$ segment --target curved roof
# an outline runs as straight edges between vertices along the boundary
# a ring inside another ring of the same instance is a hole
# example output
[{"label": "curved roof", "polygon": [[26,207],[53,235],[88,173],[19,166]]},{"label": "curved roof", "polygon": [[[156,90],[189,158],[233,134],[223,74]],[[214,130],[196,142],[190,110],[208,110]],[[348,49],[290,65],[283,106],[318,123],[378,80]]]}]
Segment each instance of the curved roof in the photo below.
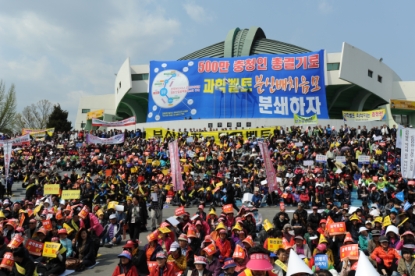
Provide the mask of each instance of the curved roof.
[{"label": "curved roof", "polygon": [[258,27],[252,27],[249,29],[242,29],[236,28],[229,31],[225,40],[225,41],[214,44],[189,54],[177,60],[183,60],[203,58],[211,57],[216,58],[230,57],[247,56],[258,54],[286,54],[310,52],[310,51],[304,48],[291,44],[278,41],[277,40],[267,39],[263,30]]}]

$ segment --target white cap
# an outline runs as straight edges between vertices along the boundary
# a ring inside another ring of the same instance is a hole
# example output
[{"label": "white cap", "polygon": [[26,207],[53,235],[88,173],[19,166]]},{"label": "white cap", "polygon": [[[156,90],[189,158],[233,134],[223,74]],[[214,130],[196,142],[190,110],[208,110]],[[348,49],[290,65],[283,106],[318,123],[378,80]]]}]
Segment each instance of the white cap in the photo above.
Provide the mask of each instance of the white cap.
[{"label": "white cap", "polygon": [[361,251],[360,250],[359,256],[360,254],[358,262],[355,276],[365,276],[370,275],[379,276],[379,274],[372,264],[370,262],[365,254]]},{"label": "white cap", "polygon": [[362,231],[367,231],[369,230],[365,227],[360,227],[359,229],[359,233],[364,232]]},{"label": "white cap", "polygon": [[169,252],[173,252],[177,250],[180,246],[178,243],[179,242],[173,242],[170,247],[170,248]]},{"label": "white cap", "polygon": [[289,256],[289,258],[287,272],[286,276],[290,276],[294,275],[298,273],[302,273],[313,274],[313,272],[297,254],[294,250],[291,249]]},{"label": "white cap", "polygon": [[110,221],[112,219],[116,219],[117,218],[115,214],[111,214],[109,217]]}]

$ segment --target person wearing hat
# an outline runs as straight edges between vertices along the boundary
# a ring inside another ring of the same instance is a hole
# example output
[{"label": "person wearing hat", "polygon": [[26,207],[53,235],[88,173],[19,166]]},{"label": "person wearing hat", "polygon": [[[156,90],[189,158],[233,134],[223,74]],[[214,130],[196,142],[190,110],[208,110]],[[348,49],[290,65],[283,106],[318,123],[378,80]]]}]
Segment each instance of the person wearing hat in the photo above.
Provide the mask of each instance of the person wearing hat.
[{"label": "person wearing hat", "polygon": [[215,242],[216,248],[217,246],[219,253],[220,251],[219,259],[221,263],[223,262],[225,258],[229,258],[231,255],[231,246],[230,242],[227,238],[227,231],[224,229],[220,229],[219,232],[219,237]]},{"label": "person wearing hat", "polygon": [[207,216],[206,221],[208,224],[210,229],[209,233],[210,232],[214,231],[216,227],[218,224],[218,217],[214,208],[213,209],[212,207]]},{"label": "person wearing hat", "polygon": [[379,239],[381,235],[381,231],[376,229],[375,229],[371,231],[372,238],[368,243],[368,248],[367,248],[369,255],[379,246],[380,246]]},{"label": "person wearing hat", "polygon": [[66,250],[66,256],[68,257],[72,257],[73,253],[72,242],[71,240],[67,238],[67,230],[64,228],[58,230],[59,240],[59,241],[61,244]]},{"label": "person wearing hat", "polygon": [[358,240],[359,249],[363,251],[368,255],[368,250],[367,252],[369,242],[372,238],[371,233],[367,233],[370,231],[365,227],[363,226],[359,228],[359,242]]},{"label": "person wearing hat", "polygon": [[247,276],[251,275],[256,276],[268,276],[272,275],[273,266],[270,259],[269,254],[265,249],[259,246],[258,246],[251,248],[248,253],[249,253],[249,260],[246,265],[246,269],[239,274],[241,276]]},{"label": "person wearing hat", "polygon": [[238,274],[235,270],[235,269],[237,265],[232,258],[227,258],[224,260],[224,264],[222,267],[223,272],[219,275],[222,276],[237,276]]},{"label": "person wearing hat", "polygon": [[311,251],[307,244],[304,242],[304,238],[301,236],[295,236],[294,239],[295,244],[293,245],[292,249],[298,254],[302,254],[306,256],[306,258],[310,259],[311,257]]},{"label": "person wearing hat", "polygon": [[25,248],[22,246],[20,246],[12,250],[14,262],[14,265],[12,271],[12,275],[19,276],[34,275],[36,268],[36,266],[33,260],[29,256],[26,252]]},{"label": "person wearing hat", "polygon": [[161,251],[159,252],[158,252],[156,256],[157,266],[156,266],[152,269],[150,269],[150,272],[149,276],[174,276],[175,274],[174,268],[173,264],[167,262],[167,255],[165,252]]},{"label": "person wearing hat", "polygon": [[121,243],[122,235],[122,229],[121,225],[117,222],[117,218],[116,214],[112,214],[108,217],[110,222],[104,227],[103,233],[102,244],[110,248],[114,245],[118,245]]},{"label": "person wearing hat", "polygon": [[397,271],[400,275],[413,276],[415,275],[415,260],[413,256],[413,249],[405,248],[401,251],[402,258],[399,260],[398,265]]},{"label": "person wearing hat", "polygon": [[376,261],[377,265],[377,271],[383,275],[391,275],[392,273],[397,271],[398,262],[401,257],[394,248],[389,247],[389,242],[386,236],[381,236],[379,240],[381,246],[377,247],[370,256],[372,260]]},{"label": "person wearing hat", "polygon": [[202,255],[206,257],[207,259],[206,269],[212,273],[212,276],[218,276],[221,272],[221,264],[218,258],[216,257],[217,253],[217,249],[215,245],[214,244],[210,244],[202,249],[201,254]]},{"label": "person wearing hat", "polygon": [[178,241],[182,255],[185,256],[187,261],[190,261],[194,259],[194,256],[195,252],[189,244],[189,240],[186,234],[181,234],[178,239]]},{"label": "person wearing hat", "polygon": [[254,240],[256,237],[256,225],[253,213],[251,213],[249,212],[244,215],[245,220],[243,222],[243,227],[246,232],[247,235],[251,235]]},{"label": "person wearing hat", "polygon": [[177,273],[179,272],[183,272],[187,267],[187,263],[186,256],[182,255],[182,251],[180,250],[180,246],[178,242],[173,242],[170,247],[169,254],[167,261],[169,263],[173,264],[175,272]]},{"label": "person wearing hat", "polygon": [[203,256],[196,256],[195,254],[194,259],[194,261],[195,269],[192,270],[190,275],[193,276],[212,276],[212,273],[208,270],[206,268],[207,262],[207,258]]},{"label": "person wearing hat", "polygon": [[132,256],[130,252],[125,250],[117,257],[121,259],[120,260],[115,269],[112,275],[115,276],[121,275],[130,276],[137,276],[139,275],[137,270],[135,266],[133,265],[132,260]]}]

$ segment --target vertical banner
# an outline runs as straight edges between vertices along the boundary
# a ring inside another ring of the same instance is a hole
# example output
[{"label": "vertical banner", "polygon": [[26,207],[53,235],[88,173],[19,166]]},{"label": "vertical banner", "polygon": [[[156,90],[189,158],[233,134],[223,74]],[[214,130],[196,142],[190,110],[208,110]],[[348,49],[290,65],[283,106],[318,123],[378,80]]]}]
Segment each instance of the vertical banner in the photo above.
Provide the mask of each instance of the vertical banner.
[{"label": "vertical banner", "polygon": [[402,136],[404,128],[404,126],[400,125],[398,125],[396,136],[396,148],[401,148],[402,146]]},{"label": "vertical banner", "polygon": [[268,149],[267,145],[262,142],[258,142],[258,145],[260,149],[264,162],[267,178],[268,188],[269,186],[269,192],[271,193],[277,189],[276,177],[275,170],[272,163]]},{"label": "vertical banner", "polygon": [[6,186],[7,184],[9,172],[9,168],[11,156],[12,150],[12,142],[10,141],[8,141],[3,144],[4,154],[4,164],[5,170],[6,182]]},{"label": "vertical banner", "polygon": [[401,159],[401,163],[402,177],[405,178],[411,179],[415,178],[415,129],[406,128],[402,130],[402,145],[401,152],[402,154]]},{"label": "vertical banner", "polygon": [[175,192],[176,191],[183,190],[183,183],[181,170],[179,158],[178,153],[178,145],[177,140],[173,140],[175,141],[170,142],[168,146],[169,148],[169,153],[171,169],[171,174],[173,182],[173,187]]}]

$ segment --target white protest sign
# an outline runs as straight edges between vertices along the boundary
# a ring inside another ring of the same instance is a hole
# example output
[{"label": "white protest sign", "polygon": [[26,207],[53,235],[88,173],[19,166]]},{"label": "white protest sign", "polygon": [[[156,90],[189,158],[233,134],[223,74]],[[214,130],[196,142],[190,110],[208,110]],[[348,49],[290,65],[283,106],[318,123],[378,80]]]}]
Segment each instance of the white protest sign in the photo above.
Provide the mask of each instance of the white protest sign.
[{"label": "white protest sign", "polygon": [[252,202],[253,193],[252,195],[252,193],[244,193],[242,200],[242,203],[247,202]]},{"label": "white protest sign", "polygon": [[361,154],[358,158],[358,163],[361,164],[369,164],[370,162],[370,156],[362,155]]},{"label": "white protest sign", "polygon": [[335,161],[338,162],[345,164],[346,162],[346,157],[344,156],[336,156],[336,157]]},{"label": "white protest sign", "polygon": [[402,145],[401,152],[402,154],[401,159],[401,163],[402,177],[411,179],[415,177],[415,129],[406,128],[402,130]]},{"label": "white protest sign", "polygon": [[375,136],[374,139],[374,141],[378,141],[382,140],[382,136]]},{"label": "white protest sign", "polygon": [[310,166],[314,165],[314,161],[312,160],[304,160],[303,163],[304,166]]},{"label": "white protest sign", "polygon": [[296,142],[295,145],[297,147],[302,147],[303,146],[303,142]]},{"label": "white protest sign", "polygon": [[319,154],[317,155],[316,156],[316,162],[319,163],[326,163],[327,161],[327,157],[328,156]]}]

